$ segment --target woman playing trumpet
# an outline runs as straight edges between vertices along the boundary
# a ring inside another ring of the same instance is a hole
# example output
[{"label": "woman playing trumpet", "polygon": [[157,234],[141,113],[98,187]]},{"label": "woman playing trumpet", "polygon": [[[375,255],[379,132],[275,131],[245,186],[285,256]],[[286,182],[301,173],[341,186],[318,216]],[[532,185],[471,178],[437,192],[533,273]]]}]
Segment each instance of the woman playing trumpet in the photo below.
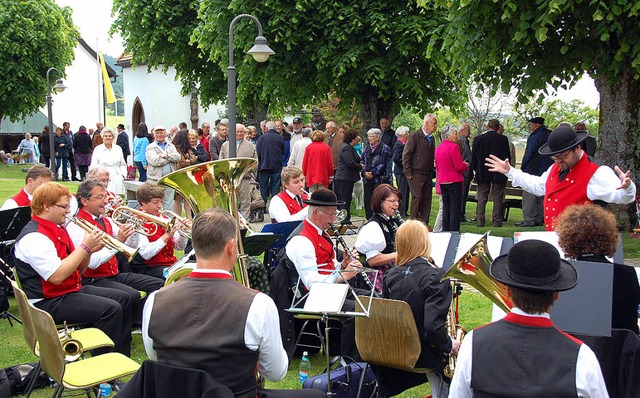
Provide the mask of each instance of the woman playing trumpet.
[{"label": "woman playing trumpet", "polygon": [[386,368],[379,369],[378,376],[381,385],[394,389],[388,395],[395,395],[407,389],[428,381],[434,398],[448,397],[449,380],[445,378],[443,372],[448,354],[457,352],[461,343],[448,335],[446,325],[448,312],[452,299],[452,290],[449,280],[440,281],[446,271],[437,267],[430,258],[431,246],[428,229],[423,222],[416,220],[409,220],[399,227],[396,234],[397,257],[396,266],[387,273],[384,283],[383,297],[405,301],[410,305],[420,335],[422,349],[415,367],[433,369],[425,374],[412,373]]},{"label": "woman playing trumpet", "polygon": [[371,207],[374,213],[360,230],[355,245],[355,249],[360,253],[366,256],[367,266],[378,269],[378,276],[375,283],[377,291],[381,291],[383,278],[387,271],[395,265],[396,259],[395,239],[397,227],[403,221],[395,216],[401,199],[401,194],[399,190],[388,184],[380,184],[373,192],[371,202]]}]

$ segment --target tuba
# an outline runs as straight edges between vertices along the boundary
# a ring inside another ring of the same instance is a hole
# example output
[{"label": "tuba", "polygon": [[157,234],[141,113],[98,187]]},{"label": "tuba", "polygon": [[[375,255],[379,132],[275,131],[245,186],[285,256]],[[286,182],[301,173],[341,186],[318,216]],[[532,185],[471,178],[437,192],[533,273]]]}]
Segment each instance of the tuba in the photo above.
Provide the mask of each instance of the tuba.
[{"label": "tuba", "polygon": [[[184,197],[191,206],[192,211],[196,214],[210,207],[219,207],[229,212],[235,219],[239,220],[237,201],[237,188],[245,174],[257,165],[257,160],[250,158],[233,158],[202,163],[177,170],[163,177],[158,181],[156,185],[172,188]],[[246,255],[243,248],[240,231],[238,227],[238,235],[236,240],[238,244],[238,263],[234,268],[233,273],[235,280],[249,288],[249,283],[246,265]]]}]

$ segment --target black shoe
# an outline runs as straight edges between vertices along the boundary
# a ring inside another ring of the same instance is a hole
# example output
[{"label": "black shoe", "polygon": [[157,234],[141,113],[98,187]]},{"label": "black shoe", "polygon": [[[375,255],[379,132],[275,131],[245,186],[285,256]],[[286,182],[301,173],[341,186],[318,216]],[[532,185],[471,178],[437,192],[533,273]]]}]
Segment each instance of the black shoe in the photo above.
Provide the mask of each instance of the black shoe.
[{"label": "black shoe", "polygon": [[81,181],[81,180],[74,177],[73,179],[72,177],[72,181],[76,181],[77,182]]},{"label": "black shoe", "polygon": [[469,222],[469,220],[465,219],[467,218],[463,216],[462,218],[461,216],[460,222]]},{"label": "black shoe", "polygon": [[119,379],[118,379],[116,380],[115,380],[110,383],[112,386],[112,390],[116,392],[120,392],[124,387],[126,384],[126,382]]},{"label": "black shoe", "polygon": [[504,225],[501,223],[495,223],[494,221],[493,226],[494,227],[501,227]]},{"label": "black shoe", "polygon": [[69,178],[64,178],[63,181],[68,182],[70,181]]},{"label": "black shoe", "polygon": [[544,222],[537,222],[536,221],[535,226],[544,226]]},{"label": "black shoe", "polygon": [[534,223],[522,221],[520,222],[515,223],[515,226],[520,227],[534,227],[537,225]]}]

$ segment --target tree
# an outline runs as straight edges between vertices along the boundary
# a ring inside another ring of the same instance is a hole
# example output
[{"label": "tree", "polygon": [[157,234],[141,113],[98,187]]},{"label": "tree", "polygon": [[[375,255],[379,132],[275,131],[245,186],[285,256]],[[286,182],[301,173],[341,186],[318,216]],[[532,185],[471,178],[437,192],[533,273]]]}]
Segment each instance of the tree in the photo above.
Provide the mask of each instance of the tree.
[{"label": "tree", "polygon": [[480,134],[481,132],[486,130],[486,126],[489,119],[499,117],[502,113],[503,106],[508,104],[508,96],[501,91],[496,91],[487,87],[480,87],[476,84],[470,84],[467,89],[468,99],[466,106],[466,120],[475,131],[476,134]]},{"label": "tree", "polygon": [[396,0],[385,2],[306,0],[293,3],[285,0],[240,0],[232,2],[217,0],[202,2],[195,0],[114,0],[114,10],[119,15],[114,27],[122,34],[128,52],[132,53],[134,62],[175,67],[185,88],[197,86],[204,104],[226,99],[226,85],[223,74],[228,65],[228,31],[230,22],[237,14],[246,13],[254,15],[262,22],[269,45],[276,53],[266,64],[259,64],[243,54],[252,46],[257,30],[251,21],[241,19],[234,30],[235,58],[238,80],[238,109],[247,113],[247,104],[268,104],[271,111],[300,107],[323,100],[329,92],[341,99],[341,106],[350,107],[355,101],[360,110],[365,129],[377,125],[379,116],[386,115],[393,117],[403,103],[425,109],[437,103],[452,103],[458,100],[452,78],[447,76],[436,62],[425,57],[425,45],[429,39],[429,32],[436,28],[439,19],[433,11],[416,7],[415,3]]},{"label": "tree", "polygon": [[[0,118],[7,117],[14,121],[34,113],[45,103],[47,90],[46,73],[49,68],[56,67],[62,74],[74,59],[74,51],[79,36],[71,17],[71,9],[67,7],[61,8],[52,0],[26,1],[0,0],[0,24],[2,31],[0,38]],[[54,72],[50,77],[53,85],[57,76]]]},{"label": "tree", "polygon": [[[438,54],[456,60],[456,72],[479,82],[499,86],[506,92],[513,86],[519,91],[519,99],[523,101],[530,98],[536,89],[545,90],[548,82],[554,88],[571,86],[585,71],[594,79],[601,96],[599,146],[597,158],[608,164],[631,170],[635,181],[638,180],[640,165],[639,115],[640,107],[640,27],[638,20],[640,1],[570,0],[516,0],[494,1],[472,0],[435,0],[436,5],[449,12],[446,21],[433,34],[429,47],[430,54]],[[418,0],[432,8],[433,2]]]}]

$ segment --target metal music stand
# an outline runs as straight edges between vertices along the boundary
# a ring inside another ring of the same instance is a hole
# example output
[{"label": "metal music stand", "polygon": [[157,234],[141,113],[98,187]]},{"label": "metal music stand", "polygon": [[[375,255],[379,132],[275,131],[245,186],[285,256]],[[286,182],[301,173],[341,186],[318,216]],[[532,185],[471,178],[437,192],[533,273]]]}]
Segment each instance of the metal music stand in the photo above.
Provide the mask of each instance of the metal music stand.
[{"label": "metal music stand", "polygon": [[[31,210],[29,206],[26,206],[0,211],[0,243],[3,247],[0,257],[0,268],[3,272],[2,278],[9,280],[8,276],[10,273],[9,265],[6,264],[5,260],[8,260],[8,250],[10,243],[16,239],[22,230],[31,219]],[[7,310],[0,313],[0,318],[6,318],[12,327],[12,319],[20,323],[22,322]],[[7,289],[3,281],[1,288]]]},{"label": "metal music stand", "polygon": [[[308,311],[304,309],[305,302],[312,291],[308,291],[303,295],[299,287],[304,286],[299,275],[296,286],[292,287],[294,292],[291,307],[285,311],[290,313],[317,316],[321,316],[321,320],[325,325],[325,347],[324,348],[327,365],[327,396],[334,396],[331,392],[331,357],[329,347],[329,337],[330,327],[328,322],[330,317],[349,317],[364,316],[369,317],[371,304],[375,291],[371,290],[369,303],[366,307],[359,298],[351,285],[345,284],[348,288],[347,296],[349,292],[360,306],[356,305],[356,308],[362,308],[364,312],[354,311],[324,311],[320,310],[316,311]],[[347,271],[338,269],[327,275],[327,281],[332,281],[335,274],[342,275],[348,272],[371,272],[374,276],[373,281],[377,279],[378,270],[363,267],[361,270]],[[340,309],[344,303],[346,296],[341,299]],[[313,269],[317,270],[319,269],[316,265]],[[315,282],[322,284],[322,282]]]}]

